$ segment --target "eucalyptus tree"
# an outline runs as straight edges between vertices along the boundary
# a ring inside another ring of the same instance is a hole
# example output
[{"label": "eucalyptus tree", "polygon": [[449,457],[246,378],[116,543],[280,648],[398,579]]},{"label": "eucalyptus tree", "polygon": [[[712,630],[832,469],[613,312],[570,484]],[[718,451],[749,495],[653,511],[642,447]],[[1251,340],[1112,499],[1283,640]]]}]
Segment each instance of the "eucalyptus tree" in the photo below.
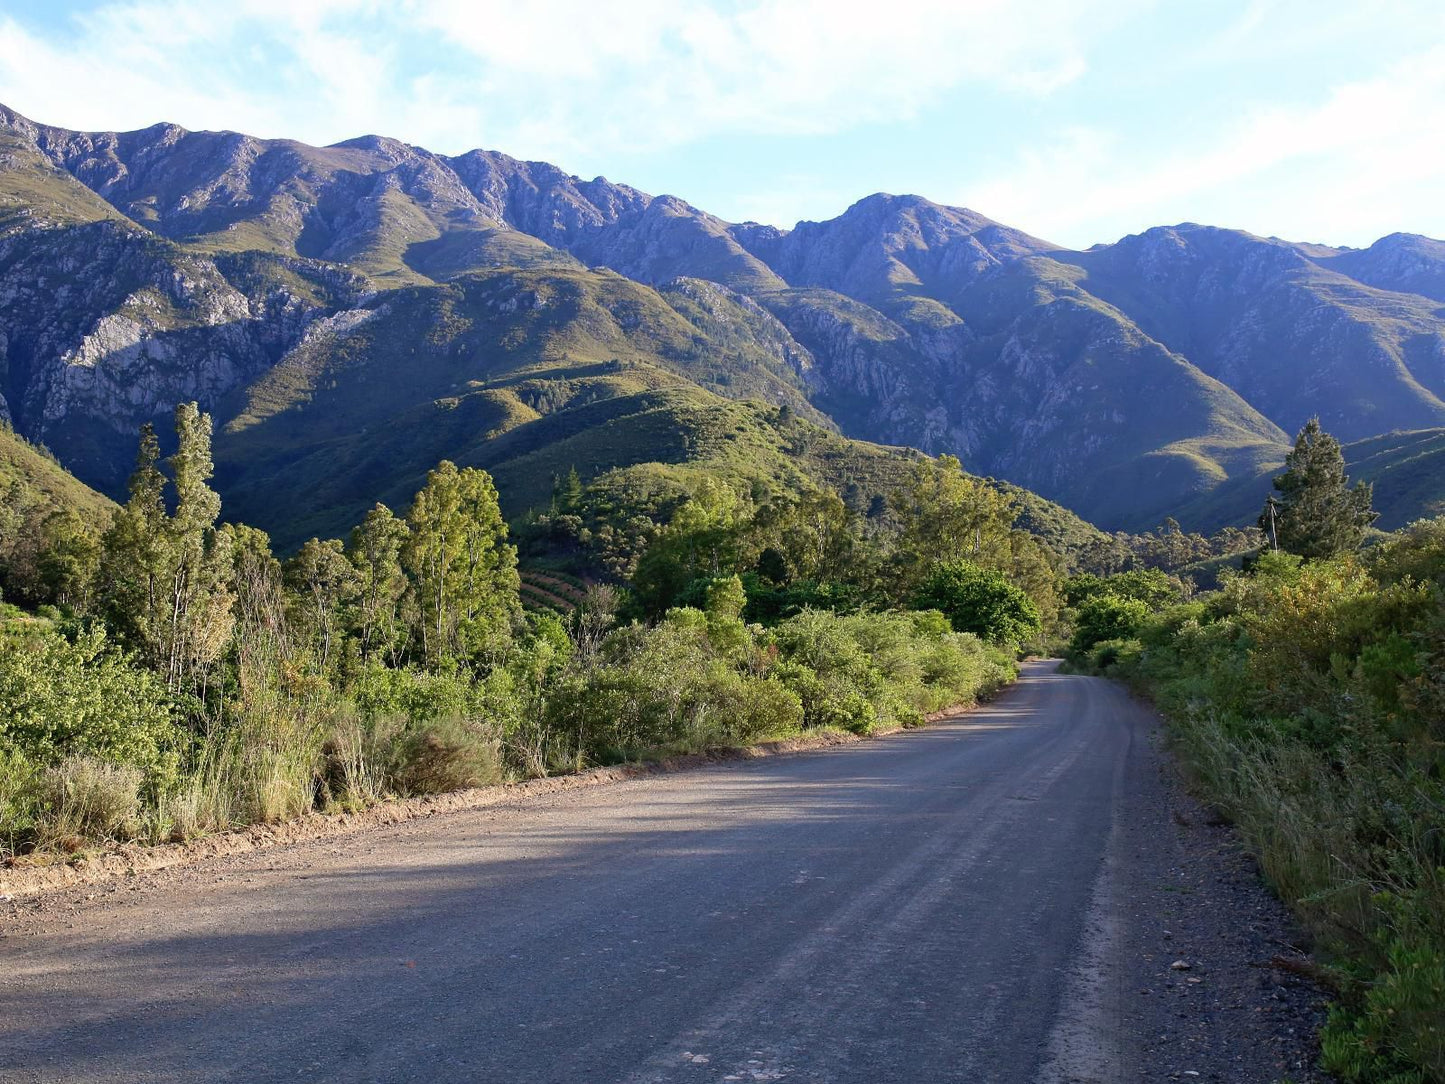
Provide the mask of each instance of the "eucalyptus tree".
[{"label": "eucalyptus tree", "polygon": [[429,473],[426,485],[417,494],[406,519],[410,533],[403,551],[403,562],[412,579],[419,611],[418,636],[423,656],[431,665],[450,660],[475,662],[498,654],[509,642],[512,622],[520,610],[515,548],[505,542],[507,532],[491,477],[484,471],[472,468],[458,469],[454,463],[445,460]]}]

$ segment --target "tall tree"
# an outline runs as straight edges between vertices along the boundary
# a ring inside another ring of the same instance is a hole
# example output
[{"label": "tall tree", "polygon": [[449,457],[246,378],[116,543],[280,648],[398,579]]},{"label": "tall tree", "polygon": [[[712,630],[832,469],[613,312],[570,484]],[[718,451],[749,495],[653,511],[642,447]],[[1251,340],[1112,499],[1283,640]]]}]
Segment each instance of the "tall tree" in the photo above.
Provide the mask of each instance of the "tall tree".
[{"label": "tall tree", "polygon": [[231,536],[215,530],[221,499],[207,484],[213,473],[211,450],[211,419],[193,402],[176,406],[177,452],[168,459],[175,495],[175,513],[168,514],[165,497],[166,478],[159,465],[159,445],[152,426],[142,428],[137,464],[129,484],[130,497],[103,540],[102,568],[107,587],[107,608],[131,641],[146,654],[174,691],[190,680],[204,684],[205,673],[227,647],[233,626]]},{"label": "tall tree", "polygon": [[893,494],[889,504],[901,527],[900,548],[926,562],[957,560],[983,561],[1000,557],[1007,551],[1006,539],[1018,511],[1012,499],[980,479],[967,475],[957,458],[946,454],[934,462],[919,463],[908,486]]},{"label": "tall tree", "polygon": [[75,509],[65,508],[51,513],[43,523],[43,545],[38,562],[40,578],[48,596],[57,603],[85,610],[90,606],[92,590],[98,577],[101,550],[99,537],[93,527]]},{"label": "tall tree", "polygon": [[234,573],[236,628],[234,640],[237,678],[243,703],[249,703],[273,689],[298,650],[288,611],[280,562],[273,555],[269,538],[264,531],[241,524],[226,524],[220,530],[228,535]]},{"label": "tall tree", "polygon": [[1372,487],[1368,482],[1349,485],[1340,443],[1322,429],[1317,418],[1313,418],[1299,431],[1293,451],[1286,457],[1286,471],[1273,480],[1279,497],[1271,495],[1257,522],[1276,548],[1308,558],[1327,558],[1359,549],[1368,528],[1379,516],[1371,507]]},{"label": "tall tree", "polygon": [[136,463],[128,482],[129,499],[116,515],[102,540],[101,578],[104,586],[104,605],[112,626],[119,629],[125,639],[157,663],[163,611],[161,583],[169,552],[168,517],[165,501],[166,478],[160,468],[160,448],[153,424],[145,423],[141,428]]},{"label": "tall tree", "polygon": [[757,559],[750,533],[754,522],[754,506],[748,498],[721,482],[706,477],[654,538],[639,561],[633,580],[636,601],[648,616],[659,617],[694,579],[730,574]]},{"label": "tall tree", "polygon": [[292,591],[302,625],[309,633],[316,664],[324,673],[332,661],[345,608],[360,594],[360,574],[345,555],[342,542],[336,539],[322,540],[311,538],[284,566],[285,585]]},{"label": "tall tree", "polygon": [[204,671],[218,659],[228,644],[233,626],[233,568],[230,550],[231,537],[215,529],[221,506],[220,497],[208,484],[214,472],[211,449],[212,419],[195,402],[178,404],[174,417],[178,450],[168,459],[176,498],[175,511],[168,524],[171,557],[167,587],[169,613],[164,635],[166,651],[165,673],[172,688],[179,688],[184,681],[204,677]]},{"label": "tall tree", "polygon": [[419,636],[424,657],[433,664],[450,658],[474,662],[505,647],[513,618],[520,610],[515,548],[505,542],[507,530],[500,512],[495,486],[487,472],[471,468],[460,470],[447,460],[429,473],[425,487],[417,494],[407,518],[410,534],[404,552],[404,561],[414,581],[421,618]]},{"label": "tall tree", "polygon": [[348,555],[359,576],[359,591],[353,617],[353,625],[363,660],[368,660],[395,649],[399,636],[399,607],[408,585],[400,557],[409,535],[406,522],[396,517],[386,505],[378,502],[351,533]]}]

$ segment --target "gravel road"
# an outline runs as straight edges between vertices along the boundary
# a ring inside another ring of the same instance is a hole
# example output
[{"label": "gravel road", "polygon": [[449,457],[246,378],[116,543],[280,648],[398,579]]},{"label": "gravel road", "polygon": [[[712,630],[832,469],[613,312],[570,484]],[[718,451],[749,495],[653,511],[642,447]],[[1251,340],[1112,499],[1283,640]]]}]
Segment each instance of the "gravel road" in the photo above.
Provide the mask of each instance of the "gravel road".
[{"label": "gravel road", "polygon": [[1115,686],[1032,662],[1020,683],[990,705],[927,729],[832,749],[572,791],[0,905],[0,1081],[241,1081],[752,1082],[1308,1081],[1320,993],[1271,958],[1297,958],[1296,935],[1224,828],[1179,793],[1155,740],[1156,719]]}]

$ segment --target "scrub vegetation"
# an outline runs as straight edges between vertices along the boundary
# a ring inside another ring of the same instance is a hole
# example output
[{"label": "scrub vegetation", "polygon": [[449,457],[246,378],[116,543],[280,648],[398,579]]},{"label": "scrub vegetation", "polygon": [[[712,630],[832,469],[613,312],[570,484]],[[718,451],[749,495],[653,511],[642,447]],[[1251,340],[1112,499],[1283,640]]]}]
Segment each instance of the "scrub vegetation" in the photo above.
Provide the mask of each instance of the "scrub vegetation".
[{"label": "scrub vegetation", "polygon": [[[1020,643],[1043,633],[1041,614],[1056,614],[1055,555],[1036,536],[1014,527],[1015,501],[948,460],[913,459],[901,485],[870,520],[828,488],[768,489],[722,475],[643,471],[584,488],[573,471],[557,479],[549,511],[518,526],[526,545],[553,558],[523,577],[490,474],[442,461],[400,515],[376,503],[344,540],[311,538],[282,561],[262,531],[221,520],[221,499],[211,487],[211,418],[187,403],[175,411],[175,453],[163,458],[157,433],[144,428],[126,503],[117,509],[47,497],[26,478],[48,479],[54,463],[25,446],[29,473],[7,489],[0,620],[0,846],[10,858],[81,851],[109,840],[160,841],[380,801],[835,727],[857,733],[922,723],[925,714],[985,697],[1013,678]],[[950,617],[936,610],[921,587],[962,563],[1012,587],[998,599],[950,600]],[[603,503],[629,530],[588,536],[576,508],[597,520]],[[561,567],[593,556],[585,576]],[[1007,621],[969,610],[1007,607]]]},{"label": "scrub vegetation", "polygon": [[1187,599],[1180,585],[1159,574],[1071,578],[1062,588],[1073,613],[1073,665],[1127,681],[1152,697],[1169,718],[1171,731],[1202,792],[1236,822],[1284,900],[1291,902],[1320,940],[1339,999],[1323,1036],[1324,1063],[1343,1080],[1398,1083],[1445,1080],[1445,674],[1445,520],[1422,520],[1361,550],[1370,513],[1369,486],[1346,487],[1339,447],[1311,423],[1302,434],[1273,500],[1278,548],[1269,547],[1212,593]]}]

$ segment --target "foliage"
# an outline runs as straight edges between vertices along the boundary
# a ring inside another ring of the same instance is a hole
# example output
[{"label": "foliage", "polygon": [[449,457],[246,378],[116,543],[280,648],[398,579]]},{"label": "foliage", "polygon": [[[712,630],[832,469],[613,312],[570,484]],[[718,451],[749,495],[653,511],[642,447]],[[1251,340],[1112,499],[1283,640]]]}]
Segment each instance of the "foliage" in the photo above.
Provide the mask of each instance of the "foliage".
[{"label": "foliage", "polygon": [[174,780],[178,759],[176,727],[178,712],[163,680],[113,648],[101,627],[86,628],[73,642],[53,628],[38,624],[0,632],[0,746],[40,766],[79,754],[142,770],[153,788],[163,789]]},{"label": "foliage", "polygon": [[1257,523],[1268,534],[1276,548],[1308,558],[1327,558],[1359,550],[1367,529],[1379,516],[1371,508],[1372,486],[1363,481],[1350,488],[1345,473],[1344,456],[1339,442],[1322,430],[1316,417],[1301,428],[1292,451],[1286,457],[1286,471],[1273,480],[1280,498],[1270,498]]},{"label": "foliage", "polygon": [[1037,607],[1025,592],[1000,573],[983,569],[970,562],[958,560],[939,564],[928,575],[914,596],[915,608],[939,610],[946,615],[955,631],[971,633],[990,643],[1016,645],[1037,634],[1042,628]]},{"label": "foliage", "polygon": [[1187,596],[1188,590],[1183,582],[1159,569],[1140,568],[1105,576],[1085,572],[1069,578],[1063,585],[1063,596],[1069,606],[1078,607],[1090,599],[1104,595],[1140,601],[1152,609],[1180,602]]},{"label": "foliage", "polygon": [[[281,562],[266,533],[240,523],[217,526],[221,506],[211,487],[210,420],[191,403],[176,410],[177,452],[163,462],[156,432],[143,429],[127,502],[100,539],[72,516],[11,517],[44,535],[50,588],[69,608],[33,615],[12,606],[0,614],[0,840],[8,850],[66,848],[105,838],[176,839],[253,823],[632,758],[746,743],[817,727],[874,728],[917,724],[926,713],[988,695],[1015,673],[1009,654],[955,629],[937,611],[902,612],[903,589],[924,566],[911,546],[940,545],[951,517],[984,515],[992,570],[978,571],[1019,631],[1039,624],[1032,593],[1054,601],[1054,560],[1031,536],[1010,527],[1011,502],[948,463],[910,468],[911,497],[861,502],[793,476],[774,480],[667,474],[656,488],[585,484],[572,470],[557,477],[554,513],[600,524],[604,499],[632,534],[631,589],[551,568],[528,575],[574,607],[567,616],[521,611],[516,556],[488,473],[444,461],[429,473],[403,521],[379,502],[363,513],[347,542],[314,536]],[[799,419],[774,422],[798,441],[828,445]]]},{"label": "foliage", "polygon": [[352,532],[347,552],[358,574],[353,625],[356,633],[358,650],[363,660],[386,656],[398,647],[402,630],[400,606],[409,585],[400,560],[410,533],[405,521],[397,519],[385,505],[378,502]]},{"label": "foliage", "polygon": [[1170,716],[1172,729],[1202,786],[1238,824],[1282,896],[1296,906],[1331,954],[1343,994],[1322,1037],[1326,1066],[1347,1082],[1388,1082],[1445,1079],[1445,1040],[1439,1028],[1445,969],[1445,747],[1445,520],[1416,524],[1363,554],[1305,560],[1291,553],[1264,553],[1248,574],[1235,574],[1213,595],[1142,616],[1126,639],[1099,639],[1074,662],[1129,680],[1149,691]]},{"label": "foliage", "polygon": [[1074,619],[1074,630],[1069,649],[1075,653],[1085,651],[1102,642],[1124,640],[1133,637],[1150,613],[1150,606],[1141,600],[1106,593],[1087,598],[1080,606]]},{"label": "foliage", "polygon": [[412,576],[422,617],[419,627],[422,656],[433,663],[449,657],[473,661],[504,651],[516,609],[518,583],[515,549],[503,542],[507,530],[500,513],[495,486],[486,472],[444,461],[428,474],[426,486],[417,494],[407,518],[409,532],[403,552],[404,563]]},{"label": "foliage", "polygon": [[232,634],[230,536],[215,529],[221,499],[207,484],[213,472],[210,447],[211,420],[191,403],[176,407],[177,452],[169,459],[175,511],[167,512],[166,479],[159,466],[159,443],[151,426],[144,427],[136,466],[129,483],[130,500],[117,514],[103,541],[102,571],[106,584],[105,609],[123,636],[163,674],[172,691],[200,677],[218,660]]}]

